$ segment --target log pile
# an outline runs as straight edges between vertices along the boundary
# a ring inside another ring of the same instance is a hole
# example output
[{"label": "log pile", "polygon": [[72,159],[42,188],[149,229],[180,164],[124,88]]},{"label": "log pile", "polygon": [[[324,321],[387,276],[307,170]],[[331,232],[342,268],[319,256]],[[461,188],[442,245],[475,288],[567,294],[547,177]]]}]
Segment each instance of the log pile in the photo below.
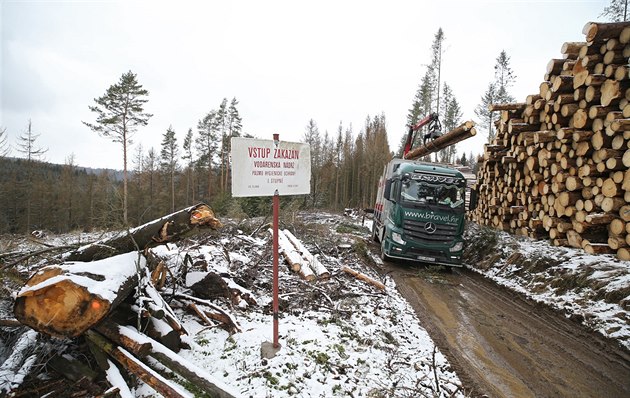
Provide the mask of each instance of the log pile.
[{"label": "log pile", "polygon": [[[330,273],[320,261],[316,255],[311,254],[301,241],[294,236],[288,229],[278,230],[278,236],[279,250],[290,267],[292,271],[298,273],[300,277],[310,282],[316,279],[329,279]],[[273,229],[268,231],[273,235]]]},{"label": "log pile", "polygon": [[[180,349],[187,346],[186,339],[188,333],[179,321],[171,306],[178,305],[194,312],[211,327],[219,325],[233,334],[241,330],[232,315],[208,301],[183,294],[171,294],[169,305],[158,289],[163,286],[166,273],[164,263],[153,251],[154,246],[175,241],[198,230],[219,228],[221,224],[207,204],[198,204],[138,227],[112,238],[90,244],[63,255],[52,264],[39,269],[26,283],[17,295],[14,306],[14,315],[19,322],[32,328],[32,333],[24,334],[28,341],[35,341],[36,332],[60,338],[84,337],[99,366],[110,376],[109,381],[121,381],[111,387],[125,396],[130,396],[129,390],[114,363],[142,380],[164,396],[171,397],[189,397],[190,393],[159,372],[173,373],[193,384],[208,396],[233,397],[229,387],[177,354]],[[253,299],[231,285],[225,289],[225,296],[233,301],[242,298],[249,302]],[[64,358],[58,358],[61,374],[70,373],[71,363],[66,364]],[[10,390],[12,385],[0,384],[0,392]],[[93,380],[94,375],[78,377]],[[151,366],[158,361],[160,366]]]},{"label": "log pile", "polygon": [[480,224],[538,239],[548,238],[556,245],[578,247],[590,253],[615,253],[621,260],[630,260],[630,93],[630,84],[628,60],[630,53],[630,22],[617,23],[589,23],[584,26],[585,42],[565,42],[561,49],[563,57],[549,61],[546,73],[537,93],[528,96],[524,103],[493,105],[489,109],[501,112],[496,122],[497,136],[491,144],[486,145],[478,173],[476,188],[479,193],[479,205],[471,215],[472,220]]}]

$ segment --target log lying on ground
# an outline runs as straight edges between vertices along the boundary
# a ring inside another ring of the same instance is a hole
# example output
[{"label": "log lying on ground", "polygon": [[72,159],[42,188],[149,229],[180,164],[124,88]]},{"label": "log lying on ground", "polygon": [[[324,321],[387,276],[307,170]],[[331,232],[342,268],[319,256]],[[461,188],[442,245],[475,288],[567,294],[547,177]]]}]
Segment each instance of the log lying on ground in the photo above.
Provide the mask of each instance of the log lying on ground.
[{"label": "log lying on ground", "polygon": [[237,394],[230,393],[230,387],[213,377],[205,371],[159,343],[147,337],[140,333],[135,329],[130,327],[118,326],[119,335],[126,337],[126,341],[133,341],[140,346],[148,345],[150,348],[147,354],[156,359],[169,369],[179,374],[195,385],[214,397],[223,398],[232,398]]},{"label": "log lying on ground", "polygon": [[134,374],[143,381],[165,397],[175,397],[179,398],[189,397],[193,396],[180,386],[174,384],[150,368],[132,355],[127,351],[114,345],[97,333],[93,331],[88,331],[85,336],[93,343],[117,361],[122,366],[130,372]]},{"label": "log lying on ground", "polygon": [[221,227],[222,225],[208,205],[202,203],[192,206],[171,214],[124,232],[112,238],[84,246],[68,254],[65,259],[69,261],[91,261],[106,258],[119,254],[143,249],[164,243],[177,241],[193,233],[198,229],[216,229]]},{"label": "log lying on ground", "polygon": [[307,248],[303,245],[301,241],[294,236],[289,230],[286,229],[282,231],[291,243],[301,255],[308,265],[313,271],[318,278],[330,278],[330,273],[321,263],[316,256],[313,256]]},{"label": "log lying on ground", "polygon": [[419,158],[446,148],[468,138],[476,135],[475,123],[471,121],[467,121],[456,128],[429,142],[425,145],[419,147],[412,150],[406,154],[405,159],[413,160]]},{"label": "log lying on ground", "polygon": [[[301,255],[295,247],[286,236],[283,231],[278,231],[278,239],[279,249],[293,271],[298,273],[304,279],[308,281],[314,280],[316,277],[315,275]],[[273,236],[273,232],[271,229],[270,232]]]},{"label": "log lying on ground", "polygon": [[371,278],[366,275],[361,273],[346,266],[342,266],[341,270],[351,275],[380,289],[381,290],[385,290],[385,287],[386,288],[384,284]]},{"label": "log lying on ground", "polygon": [[108,313],[131,293],[137,284],[138,267],[143,268],[146,260],[137,253],[133,252],[90,263],[72,262],[44,267],[32,276],[18,294],[14,306],[14,312],[16,319],[36,330],[57,337],[76,337],[102,320]]}]

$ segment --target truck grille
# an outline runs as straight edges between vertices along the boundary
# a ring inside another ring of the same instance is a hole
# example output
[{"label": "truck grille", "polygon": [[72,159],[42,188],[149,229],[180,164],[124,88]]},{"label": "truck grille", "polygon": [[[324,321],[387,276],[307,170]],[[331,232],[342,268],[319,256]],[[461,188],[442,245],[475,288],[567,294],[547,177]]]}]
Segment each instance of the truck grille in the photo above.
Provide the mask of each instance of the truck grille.
[{"label": "truck grille", "polygon": [[435,232],[431,233],[427,232],[426,227],[427,222],[411,220],[405,220],[403,224],[403,229],[406,237],[415,240],[423,240],[439,242],[450,242],[457,236],[457,225],[444,225],[433,223],[436,227]]}]

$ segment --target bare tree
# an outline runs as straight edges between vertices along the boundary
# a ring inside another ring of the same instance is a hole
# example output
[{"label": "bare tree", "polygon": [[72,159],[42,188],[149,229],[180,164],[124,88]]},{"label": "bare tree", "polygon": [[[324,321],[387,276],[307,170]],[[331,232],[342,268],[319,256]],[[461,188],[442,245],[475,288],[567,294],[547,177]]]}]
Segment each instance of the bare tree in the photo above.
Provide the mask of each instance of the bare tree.
[{"label": "bare tree", "polygon": [[605,7],[603,11],[600,15],[601,17],[605,17],[614,22],[621,22],[627,20],[627,16],[628,0],[611,0],[609,6]]},{"label": "bare tree", "polygon": [[8,136],[6,132],[6,128],[0,128],[0,157],[5,157],[9,155],[10,151],[10,146],[8,142]]},{"label": "bare tree", "polygon": [[127,154],[128,147],[132,144],[132,138],[138,127],[147,125],[151,115],[143,112],[143,107],[147,100],[148,91],[142,88],[136,79],[136,75],[130,71],[122,75],[118,83],[109,87],[104,95],[94,99],[96,106],[89,106],[89,109],[97,114],[96,124],[82,122],[88,127],[102,136],[122,144],[123,150],[123,223],[128,226],[128,187]]},{"label": "bare tree", "polygon": [[48,149],[44,149],[36,145],[36,141],[40,134],[33,133],[31,120],[29,118],[27,130],[23,134],[18,137],[18,152],[23,154],[27,161],[27,177],[25,183],[26,213],[26,233],[30,232],[31,222],[31,204],[33,192],[33,160],[41,160],[41,158]]}]

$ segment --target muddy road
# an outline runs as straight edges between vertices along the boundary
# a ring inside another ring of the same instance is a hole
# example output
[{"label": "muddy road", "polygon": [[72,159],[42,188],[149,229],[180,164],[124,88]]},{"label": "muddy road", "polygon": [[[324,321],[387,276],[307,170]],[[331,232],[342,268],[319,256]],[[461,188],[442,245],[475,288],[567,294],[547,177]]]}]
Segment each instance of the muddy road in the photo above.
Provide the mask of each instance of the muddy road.
[{"label": "muddy road", "polygon": [[449,360],[472,396],[505,397],[630,397],[630,354],[622,351],[613,343],[543,306],[530,302],[468,270],[436,271],[421,267],[411,267],[405,264],[386,263],[385,269],[395,280],[401,293],[411,304],[436,343]]}]

